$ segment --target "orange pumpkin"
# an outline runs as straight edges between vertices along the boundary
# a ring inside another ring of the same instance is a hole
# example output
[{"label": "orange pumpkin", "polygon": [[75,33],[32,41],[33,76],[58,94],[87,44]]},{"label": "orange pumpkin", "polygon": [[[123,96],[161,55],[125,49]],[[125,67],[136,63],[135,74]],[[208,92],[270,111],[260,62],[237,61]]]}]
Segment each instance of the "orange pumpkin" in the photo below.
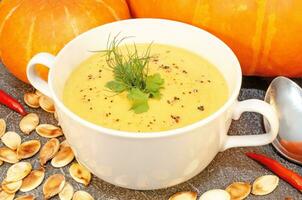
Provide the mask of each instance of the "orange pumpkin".
[{"label": "orange pumpkin", "polygon": [[293,77],[302,77],[302,0],[228,0],[228,1],[214,0],[128,0],[128,4],[134,17],[151,17],[172,19],[192,24],[207,30],[220,38],[230,46],[240,60],[245,75],[253,75],[270,76],[283,75]]},{"label": "orange pumpkin", "polygon": [[[130,17],[127,5],[124,0],[2,0],[0,3],[0,56],[2,61],[11,73],[23,81],[27,82],[26,71],[26,65],[32,56],[39,52],[48,52],[56,55],[60,49],[69,41],[79,34],[87,30],[105,23],[111,22],[116,20],[125,19]],[[40,65],[36,70],[45,80],[47,76],[47,69]]]}]

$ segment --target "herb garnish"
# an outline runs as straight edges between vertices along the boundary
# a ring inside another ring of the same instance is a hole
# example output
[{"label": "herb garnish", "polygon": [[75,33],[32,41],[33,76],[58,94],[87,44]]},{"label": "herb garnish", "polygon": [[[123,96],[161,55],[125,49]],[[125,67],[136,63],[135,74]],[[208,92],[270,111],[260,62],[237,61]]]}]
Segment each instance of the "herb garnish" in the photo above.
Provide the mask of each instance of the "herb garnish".
[{"label": "herb garnish", "polygon": [[126,55],[122,53],[119,47],[121,43],[125,38],[119,40],[115,36],[110,43],[108,42],[106,53],[106,61],[108,66],[112,71],[114,76],[114,80],[107,82],[105,86],[112,91],[116,93],[128,92],[127,98],[133,103],[131,108],[136,114],[142,113],[148,111],[149,107],[148,103],[148,99],[151,98],[159,99],[161,96],[160,89],[163,88],[164,80],[158,72],[149,76],[148,70],[148,66],[150,59],[150,52],[151,44],[143,54],[139,56],[135,43],[133,52],[130,52],[127,48]]}]

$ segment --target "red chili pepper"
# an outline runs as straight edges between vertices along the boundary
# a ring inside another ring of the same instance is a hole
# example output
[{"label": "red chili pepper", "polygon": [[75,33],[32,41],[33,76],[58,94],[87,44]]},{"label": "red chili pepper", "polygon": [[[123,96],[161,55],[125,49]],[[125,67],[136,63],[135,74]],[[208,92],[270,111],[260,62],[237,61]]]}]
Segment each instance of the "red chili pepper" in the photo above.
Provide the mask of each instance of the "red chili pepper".
[{"label": "red chili pepper", "polygon": [[295,172],[287,168],[282,165],[277,161],[263,155],[255,153],[249,152],[245,154],[250,158],[258,162],[266,167],[281,178],[287,182],[295,188],[302,192],[302,176],[301,176]]},{"label": "red chili pepper", "polygon": [[15,111],[24,116],[24,115],[28,114],[27,113],[24,108],[16,99],[12,97],[8,94],[2,90],[0,90],[0,104],[2,104],[6,106]]}]

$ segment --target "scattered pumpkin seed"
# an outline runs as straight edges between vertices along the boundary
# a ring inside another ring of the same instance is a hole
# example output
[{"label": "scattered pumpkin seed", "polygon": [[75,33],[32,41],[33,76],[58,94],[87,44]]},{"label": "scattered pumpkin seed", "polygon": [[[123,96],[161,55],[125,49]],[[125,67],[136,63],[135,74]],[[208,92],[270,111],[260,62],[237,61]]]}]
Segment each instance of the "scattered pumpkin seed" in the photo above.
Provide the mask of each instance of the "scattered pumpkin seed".
[{"label": "scattered pumpkin seed", "polygon": [[20,188],[22,184],[22,180],[19,180],[15,182],[8,182],[5,180],[4,180],[1,185],[3,190],[4,191],[9,194],[13,194],[17,192]]},{"label": "scattered pumpkin seed", "polygon": [[196,200],[197,198],[197,193],[195,192],[185,191],[187,192],[178,192],[173,195],[168,199],[170,200]]},{"label": "scattered pumpkin seed", "polygon": [[48,199],[60,193],[64,187],[65,185],[65,177],[61,174],[55,174],[51,176],[45,181],[45,182],[43,186],[43,190],[44,198],[47,199]]},{"label": "scattered pumpkin seed", "polygon": [[266,195],[272,192],[277,188],[279,181],[279,177],[278,177],[274,175],[265,175],[256,179],[253,184],[252,189],[252,194],[257,195]]},{"label": "scattered pumpkin seed", "polygon": [[36,140],[31,140],[24,142],[18,147],[17,151],[17,155],[19,159],[26,159],[31,157],[35,155],[40,150],[41,146],[41,145],[40,141]]},{"label": "scattered pumpkin seed", "polygon": [[212,189],[214,190],[210,190],[201,195],[202,196],[198,199],[201,200],[219,200],[217,199],[222,200],[231,200],[231,196],[230,195],[227,191],[219,189]]},{"label": "scattered pumpkin seed", "polygon": [[74,194],[74,189],[72,185],[70,183],[66,182],[64,187],[62,191],[59,194],[59,196],[60,200],[71,200]]},{"label": "scattered pumpkin seed", "polygon": [[10,167],[7,171],[7,175],[5,180],[8,182],[15,182],[21,180],[27,176],[31,171],[32,170],[32,166],[31,163],[27,162],[18,162]]},{"label": "scattered pumpkin seed", "polygon": [[45,172],[44,168],[42,168],[35,170],[31,171],[31,172],[28,176],[23,179],[22,185],[20,189],[21,192],[28,192],[38,187],[43,181],[45,176]]},{"label": "scattered pumpkin seed", "polygon": [[75,157],[73,152],[70,146],[64,146],[60,148],[60,149],[53,159],[51,160],[51,164],[53,167],[60,168],[65,166],[72,162],[74,158]]},{"label": "scattered pumpkin seed", "polygon": [[62,141],[60,144],[60,148],[66,147],[66,146],[70,147],[70,146],[66,140]]},{"label": "scattered pumpkin seed", "polygon": [[43,166],[51,159],[55,156],[58,151],[60,147],[60,143],[58,139],[54,138],[52,138],[42,147],[40,153],[39,158],[41,166]]},{"label": "scattered pumpkin seed", "polygon": [[52,99],[44,95],[41,95],[39,99],[39,104],[41,108],[45,111],[50,113],[54,113],[55,111],[54,103]]},{"label": "scattered pumpkin seed", "polygon": [[88,193],[84,191],[80,191],[82,190],[75,192],[73,197],[72,200],[94,200],[94,198]]},{"label": "scattered pumpkin seed", "polygon": [[19,147],[21,143],[21,139],[20,135],[15,132],[11,131],[7,132],[1,137],[2,142],[9,148],[13,150],[15,150]]},{"label": "scattered pumpkin seed", "polygon": [[22,196],[18,197],[14,200],[33,200],[36,198],[32,195],[24,195]]},{"label": "scattered pumpkin seed", "polygon": [[24,101],[26,104],[27,105],[32,108],[38,108],[40,107],[39,102],[40,95],[39,97],[36,93],[28,92],[29,93],[25,93],[24,96]]},{"label": "scattered pumpkin seed", "polygon": [[50,124],[40,124],[40,125],[36,127],[36,132],[41,136],[47,138],[53,138],[58,137],[63,135],[63,132],[61,128]]},{"label": "scattered pumpkin seed", "polygon": [[28,114],[22,118],[19,124],[20,129],[23,133],[28,135],[29,134],[38,126],[39,122],[39,118],[37,114],[33,113],[30,113]]},{"label": "scattered pumpkin seed", "polygon": [[5,162],[13,164],[18,162],[19,160],[17,156],[17,153],[14,151],[6,147],[0,147],[0,160],[1,160]]},{"label": "scattered pumpkin seed", "polygon": [[13,200],[15,196],[15,194],[9,194],[4,191],[0,191],[0,199],[3,200]]},{"label": "scattered pumpkin seed", "polygon": [[249,183],[243,182],[234,182],[226,188],[226,191],[231,195],[231,199],[234,200],[242,200],[244,199],[250,194],[251,190],[251,185]]},{"label": "scattered pumpkin seed", "polygon": [[3,135],[6,131],[6,123],[4,119],[0,119],[0,137],[4,136]]},{"label": "scattered pumpkin seed", "polygon": [[36,89],[35,94],[40,97],[45,94],[41,93],[38,89],[37,91]]},{"label": "scattered pumpkin seed", "polygon": [[58,122],[58,117],[57,112],[54,112],[54,117]]},{"label": "scattered pumpkin seed", "polygon": [[91,177],[91,173],[83,166],[78,163],[74,163],[70,166],[69,170],[70,174],[73,179],[79,183],[81,183],[85,185],[86,186],[90,183]]}]

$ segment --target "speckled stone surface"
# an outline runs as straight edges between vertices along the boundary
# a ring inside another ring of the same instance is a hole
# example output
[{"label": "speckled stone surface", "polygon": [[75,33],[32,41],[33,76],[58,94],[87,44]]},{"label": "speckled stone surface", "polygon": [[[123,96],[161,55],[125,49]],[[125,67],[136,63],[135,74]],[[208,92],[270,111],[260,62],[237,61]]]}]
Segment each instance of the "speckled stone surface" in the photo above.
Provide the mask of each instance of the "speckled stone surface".
[{"label": "speckled stone surface", "polygon": [[[94,177],[90,185],[86,188],[72,180],[68,171],[68,166],[62,169],[55,169],[48,164],[46,167],[47,177],[56,173],[63,173],[69,182],[74,186],[75,190],[84,189],[93,195],[95,199],[104,200],[168,200],[169,196],[179,191],[197,191],[199,195],[210,189],[219,188],[224,188],[229,184],[236,181],[246,181],[251,182],[259,176],[272,173],[267,170],[255,162],[245,157],[244,153],[248,151],[253,151],[266,154],[278,160],[286,166],[302,174],[302,167],[287,161],[277,154],[271,145],[266,146],[253,148],[234,148],[218,154],[208,167],[198,175],[185,183],[166,189],[150,191],[137,191],[125,189],[114,186]],[[237,121],[232,124],[229,134],[233,135],[242,134],[258,134],[263,132],[262,119],[258,114],[246,113]],[[8,73],[4,67],[0,64],[0,88],[6,91],[23,102],[23,93],[33,90],[30,86],[19,81]],[[283,181],[280,181],[279,187],[271,194],[262,197],[250,195],[247,200],[256,200],[260,199],[267,200],[283,200],[287,197],[291,197],[296,200],[302,200],[302,194]],[[28,136],[24,136],[20,131],[18,125],[20,119],[19,115],[0,105],[0,118],[4,118],[8,125],[7,130],[15,131],[22,136],[22,142],[34,138],[40,139],[44,145],[46,140],[40,138],[35,132]],[[264,88],[269,80],[250,78],[245,81],[240,96],[240,100],[254,98],[263,99],[264,91],[260,89],[248,88],[245,87],[260,86],[259,88]],[[41,118],[41,123],[56,123],[52,115],[44,112],[40,109],[31,109],[27,108],[29,111],[38,113]],[[5,164],[0,167],[0,181],[2,181],[10,164]],[[39,200],[43,199],[41,186],[31,192]],[[39,166],[37,156],[29,160],[35,168]],[[19,191],[16,196],[22,195]],[[0,141],[0,146],[4,145]],[[297,81],[301,84],[301,80]],[[57,197],[52,199],[58,199]]]}]

